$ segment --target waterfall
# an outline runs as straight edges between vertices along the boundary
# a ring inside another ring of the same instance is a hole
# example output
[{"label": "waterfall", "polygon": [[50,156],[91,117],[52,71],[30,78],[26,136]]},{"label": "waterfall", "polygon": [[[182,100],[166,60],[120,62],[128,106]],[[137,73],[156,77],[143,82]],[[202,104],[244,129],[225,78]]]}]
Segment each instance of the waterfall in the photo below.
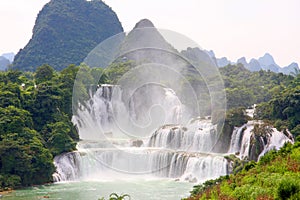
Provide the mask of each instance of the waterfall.
[{"label": "waterfall", "polygon": [[[126,107],[122,101],[121,97],[121,90],[119,86],[109,85],[101,85],[93,95],[91,91],[90,93],[91,98],[83,104],[79,103],[78,110],[74,116],[73,114],[72,122],[78,127],[80,139],[85,140],[95,140],[102,139],[108,136],[112,133],[118,133],[118,129],[117,124],[115,124],[116,121],[120,122],[121,121],[127,122],[128,120]],[[114,99],[114,101],[111,100]]]},{"label": "waterfall", "polygon": [[[187,123],[189,117],[184,106],[180,101],[175,92],[168,88],[161,88],[155,85],[151,87],[143,88],[126,100],[120,86],[108,85],[102,85],[95,93],[90,92],[90,99],[84,103],[80,103],[77,111],[72,120],[74,124],[78,127],[81,140],[77,145],[77,151],[56,156],[54,161],[58,171],[54,175],[55,181],[105,180],[115,178],[138,176],[151,177],[160,177],[197,182],[227,174],[227,160],[222,155],[211,154],[211,150],[218,138],[216,127],[207,119],[195,119]],[[150,91],[152,95],[146,95]]]},{"label": "waterfall", "polygon": [[[258,121],[249,121],[248,123],[240,127],[235,127],[232,135],[230,147],[228,153],[233,153],[237,155],[242,159],[247,159],[256,158],[253,160],[257,160],[267,152],[273,149],[277,150],[281,148],[284,144],[288,142],[293,143],[293,137],[287,130],[286,133],[281,132],[274,128],[270,128],[266,133],[258,132],[260,133],[254,133],[254,125],[262,125],[262,122]],[[250,149],[254,148],[258,156],[254,156]]]},{"label": "waterfall", "polygon": [[148,142],[148,147],[160,147],[180,150],[190,152],[211,152],[213,147],[216,143],[219,138],[216,129],[216,125],[212,125],[210,120],[196,120],[185,127],[170,125],[166,125],[157,130],[150,138]]},{"label": "waterfall", "polygon": [[[229,169],[230,163],[223,156],[229,154],[234,153],[242,159],[251,158],[252,147],[254,122],[250,122],[240,127],[236,127],[232,133],[229,151],[222,154],[218,153],[213,150],[218,141],[222,139],[216,125],[212,124],[211,120],[207,118],[195,118],[189,121],[190,116],[174,91],[168,88],[159,88],[155,86],[151,88],[142,88],[127,99],[120,86],[108,85],[102,85],[95,93],[90,92],[90,100],[78,104],[78,109],[72,120],[78,128],[81,141],[77,145],[77,151],[63,154],[55,157],[54,162],[57,169],[53,176],[55,181],[110,180],[116,178],[151,177],[168,178],[185,181],[200,182],[230,173]],[[260,142],[263,146],[258,157],[274,148],[278,149],[286,142],[292,142],[287,135],[273,129],[268,135],[259,137]],[[155,94],[151,96],[148,92]]]},{"label": "waterfall", "polygon": [[269,151],[274,149],[277,150],[278,150],[287,142],[293,143],[294,142],[292,134],[288,132],[285,134],[281,132],[274,128],[272,130],[272,134],[270,138],[269,138],[267,143],[265,144],[265,148],[263,150],[260,154],[258,158],[258,159],[262,156]]},{"label": "waterfall", "polygon": [[103,149],[91,150],[83,149],[73,152],[61,155],[55,158],[55,163],[58,168],[57,172],[54,177],[56,181],[71,181],[94,180],[105,180],[115,178],[124,178],[132,176],[137,176],[141,175],[146,176],[152,176],[168,178],[172,178],[189,181],[197,182],[211,178],[215,178],[221,175],[225,175],[228,173],[227,166],[227,161],[220,155],[216,155],[182,152],[160,149],[138,148],[118,149],[107,149]]}]

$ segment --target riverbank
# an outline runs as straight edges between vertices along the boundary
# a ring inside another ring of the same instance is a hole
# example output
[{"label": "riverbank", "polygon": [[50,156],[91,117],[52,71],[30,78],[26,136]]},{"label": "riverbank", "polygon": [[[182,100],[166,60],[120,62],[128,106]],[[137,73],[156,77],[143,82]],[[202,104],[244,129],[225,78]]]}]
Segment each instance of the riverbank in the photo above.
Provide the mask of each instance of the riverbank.
[{"label": "riverbank", "polygon": [[14,190],[9,188],[10,189],[6,190],[0,191],[0,198],[2,198],[2,197],[11,193],[15,191]]}]

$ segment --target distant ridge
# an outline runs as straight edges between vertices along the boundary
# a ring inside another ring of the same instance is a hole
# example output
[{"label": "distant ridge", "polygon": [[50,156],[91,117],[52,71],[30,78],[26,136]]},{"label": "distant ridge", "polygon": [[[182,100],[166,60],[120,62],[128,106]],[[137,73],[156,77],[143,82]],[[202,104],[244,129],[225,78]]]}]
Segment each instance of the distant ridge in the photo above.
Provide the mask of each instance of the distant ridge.
[{"label": "distant ridge", "polygon": [[8,53],[4,53],[1,55],[10,61],[11,64],[13,61],[15,56],[16,55],[12,52]]},{"label": "distant ridge", "polygon": [[57,70],[61,70],[70,64],[80,64],[91,50],[101,42],[107,38],[118,33],[123,32],[123,29],[117,16],[112,9],[100,0],[87,1],[85,0],[52,0],[47,4],[45,5],[38,15],[35,25],[33,29],[33,34],[31,39],[25,47],[18,52],[11,68],[26,71],[33,71],[39,66],[45,64],[49,64]]},{"label": "distant ridge", "polygon": [[0,58],[0,71],[4,71],[8,69],[9,65],[11,64],[13,60],[15,55],[13,54],[15,53],[5,53],[1,55]]},{"label": "distant ridge", "polygon": [[218,67],[223,67],[229,64],[241,64],[247,69],[250,71],[258,71],[263,70],[267,71],[269,70],[273,72],[287,74],[291,74],[295,73],[295,69],[299,69],[298,63],[292,62],[290,65],[282,67],[277,64],[276,63],[272,55],[268,53],[265,53],[264,56],[257,58],[259,59],[252,58],[249,63],[247,61],[245,57],[243,57],[239,58],[236,62],[232,62],[225,57],[220,58],[216,58],[216,57],[213,51],[205,51],[211,58],[212,60],[216,60]]},{"label": "distant ridge", "polygon": [[6,58],[4,56],[0,56],[0,71],[5,71],[9,65],[10,63],[10,61]]}]

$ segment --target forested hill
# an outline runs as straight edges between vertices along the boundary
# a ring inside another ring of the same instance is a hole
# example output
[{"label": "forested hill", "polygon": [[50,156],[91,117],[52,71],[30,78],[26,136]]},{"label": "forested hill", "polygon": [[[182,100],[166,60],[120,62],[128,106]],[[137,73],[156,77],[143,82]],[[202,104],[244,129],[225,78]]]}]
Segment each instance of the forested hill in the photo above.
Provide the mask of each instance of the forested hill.
[{"label": "forested hill", "polygon": [[33,34],[31,39],[24,49],[21,49],[16,56],[12,68],[24,71],[35,71],[37,67],[47,63],[57,70],[61,70],[71,64],[80,64],[91,50],[95,47],[102,41],[111,36],[123,31],[120,21],[114,11],[108,6],[100,0],[87,1],[85,0],[51,0],[39,13],[33,30]]}]

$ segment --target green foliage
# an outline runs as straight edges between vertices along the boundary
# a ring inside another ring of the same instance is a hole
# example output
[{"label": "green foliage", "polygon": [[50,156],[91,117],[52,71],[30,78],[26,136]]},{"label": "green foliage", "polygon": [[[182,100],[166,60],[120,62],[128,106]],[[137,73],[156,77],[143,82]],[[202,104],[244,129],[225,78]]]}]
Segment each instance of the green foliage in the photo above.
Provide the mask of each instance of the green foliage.
[{"label": "green foliage", "polygon": [[288,178],[290,179],[282,179],[279,184],[277,190],[277,199],[283,200],[290,199],[299,199],[300,195],[300,181],[299,179],[291,178],[293,179]]},{"label": "green foliage", "polygon": [[209,189],[215,185],[217,185],[221,182],[225,180],[228,180],[229,178],[229,176],[222,176],[218,178],[213,180],[208,180],[206,181],[202,184],[194,186],[192,191],[191,192],[191,196],[195,196],[200,193],[204,192],[205,190]]},{"label": "green foliage", "polygon": [[[52,175],[54,168],[52,161],[52,156],[49,151],[49,150],[45,148],[41,141],[41,138],[36,131],[25,128],[22,132],[18,133],[8,133],[1,137],[0,146],[0,160],[1,165],[0,174],[5,176],[9,176],[20,177],[20,185],[27,186],[33,184],[39,184],[47,182],[52,180]],[[15,184],[10,186],[11,187],[15,186]]]},{"label": "green foliage", "polygon": [[275,95],[269,102],[258,105],[255,115],[256,119],[267,119],[275,122],[276,128],[281,129],[290,129],[296,138],[299,134],[300,112],[300,84],[299,77],[296,77],[285,89],[279,92],[279,94]]},{"label": "green foliage", "polygon": [[248,122],[248,118],[246,114],[245,108],[239,107],[240,108],[235,108],[228,111],[227,110],[225,121],[225,123],[229,124],[231,126],[235,127],[239,127]]},{"label": "green foliage", "polygon": [[12,83],[18,83],[18,78],[21,74],[21,72],[16,70],[10,70],[6,72],[2,72],[0,75],[0,82],[5,84]]},{"label": "green foliage", "polygon": [[231,154],[232,155],[224,156],[224,157],[228,162],[232,163],[232,173],[235,174],[242,170],[244,168],[245,170],[249,170],[250,169],[254,166],[255,166],[254,162],[250,161],[252,162],[247,162],[246,160],[242,160],[237,157],[236,156]]},{"label": "green foliage", "polygon": [[[126,199],[130,200],[131,199],[129,195],[127,194],[117,195],[119,194],[113,193],[111,194],[110,195],[108,200],[126,200]],[[105,200],[105,198],[103,197],[98,200]]]},{"label": "green foliage", "polygon": [[76,144],[73,140],[69,134],[71,133],[70,127],[67,123],[63,122],[55,122],[57,123],[49,124],[47,125],[51,131],[49,135],[49,138],[47,138],[47,146],[50,150],[53,155],[55,156],[65,152],[69,152],[75,150],[76,148]]},{"label": "green foliage", "polygon": [[108,80],[110,80],[110,83],[115,84],[117,83],[122,76],[133,68],[134,63],[130,61],[126,61],[128,62],[124,62],[114,63],[108,67],[105,71],[106,75],[107,73]]},{"label": "green foliage", "polygon": [[299,124],[291,130],[292,135],[293,134],[297,141],[300,141],[300,124]]},{"label": "green foliage", "polygon": [[15,175],[1,175],[0,173],[0,190],[3,189],[7,189],[11,187],[13,188],[19,186],[21,183],[21,178],[19,176]]},{"label": "green foliage", "polygon": [[0,125],[1,123],[0,130],[0,135],[4,135],[8,133],[17,133],[22,132],[25,127],[27,127],[32,128],[33,126],[32,120],[29,112],[25,110],[17,108],[13,106],[10,106],[6,108],[0,108]]},{"label": "green foliage", "polygon": [[249,107],[255,104],[266,102],[270,100],[281,91],[288,85],[293,81],[294,77],[268,71],[251,72],[247,70],[247,69],[240,65],[229,65],[225,67],[219,69],[223,77],[224,83],[226,90],[227,100],[227,104],[228,108],[245,107]]},{"label": "green foliage", "polygon": [[[21,104],[20,106],[21,100],[20,102],[21,93],[20,86],[16,83],[11,82],[6,80],[7,83],[1,82],[0,83],[0,106],[3,107],[14,106],[20,108]],[[8,73],[3,73],[6,75],[8,75]],[[17,97],[19,98],[16,98]]]},{"label": "green foliage", "polygon": [[1,107],[8,107],[9,105],[17,107],[20,107],[20,100],[17,98],[15,98],[15,94],[9,91],[2,91],[4,92],[0,92],[0,103]]},{"label": "green foliage", "polygon": [[53,78],[54,74],[54,70],[51,66],[47,65],[43,65],[43,66],[37,68],[36,72],[35,73],[35,79],[37,84],[47,81],[49,81]]},{"label": "green foliage", "polygon": [[56,73],[51,66],[45,65],[37,69],[37,73],[23,73],[15,71],[0,72],[0,79],[4,81],[0,83],[0,169],[0,188],[12,188],[22,186],[28,186],[34,184],[40,184],[52,181],[52,175],[55,170],[53,163],[53,157],[61,153],[75,150],[76,142],[79,138],[77,131],[71,121],[72,113],[71,107],[73,84],[79,67],[71,66],[60,73]]},{"label": "green foliage", "polygon": [[[227,106],[230,108],[236,108],[240,106],[247,107],[259,103],[256,108],[253,118],[263,120],[268,120],[279,130],[290,130],[296,139],[300,133],[299,125],[300,121],[300,76],[288,76],[280,73],[278,74],[268,71],[250,72],[241,66],[229,65],[220,69],[223,76],[225,84],[227,97]],[[239,119],[237,112],[231,116],[238,116],[235,118]],[[226,118],[230,120],[230,115],[227,114]],[[232,119],[229,121],[237,121]]]},{"label": "green foliage", "polygon": [[33,35],[31,39],[24,49],[21,49],[15,57],[12,68],[24,71],[35,71],[37,67],[46,63],[50,65],[56,70],[61,70],[71,64],[79,65],[92,50],[105,39],[123,31],[123,29],[115,13],[104,2],[100,1],[72,0],[52,0],[44,6],[38,15],[33,30]]},{"label": "green foliage", "polygon": [[227,105],[229,109],[230,108],[243,107],[248,107],[253,104],[256,103],[255,97],[252,91],[247,88],[236,88],[230,89],[232,88],[226,88]]},{"label": "green foliage", "polygon": [[247,163],[242,170],[235,174],[222,179],[210,180],[200,185],[195,186],[190,197],[186,200],[211,199],[285,199],[299,199],[300,195],[300,143],[298,141],[293,145],[289,143],[284,145],[278,152],[274,150],[269,152],[264,156],[260,160],[258,163],[252,162]]}]

